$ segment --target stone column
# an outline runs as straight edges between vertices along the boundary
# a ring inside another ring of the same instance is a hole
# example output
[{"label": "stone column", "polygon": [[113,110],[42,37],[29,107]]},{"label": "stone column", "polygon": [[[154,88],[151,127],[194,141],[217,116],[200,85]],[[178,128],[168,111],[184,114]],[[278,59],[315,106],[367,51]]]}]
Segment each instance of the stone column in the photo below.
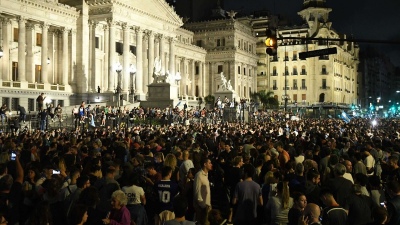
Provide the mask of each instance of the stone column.
[{"label": "stone column", "polygon": [[159,36],[159,56],[162,62],[162,73],[165,74],[166,70],[166,66],[167,60],[164,49],[164,44],[165,40],[163,35],[161,33]]},{"label": "stone column", "polygon": [[[168,39],[169,43],[169,74],[175,76],[175,48],[174,39],[173,37],[169,37]],[[169,82],[173,83],[176,81],[171,81]],[[183,76],[183,74],[180,75]]]},{"label": "stone column", "polygon": [[195,62],[193,58],[191,61],[191,83],[192,81],[191,86],[191,96],[195,96],[196,94],[196,87],[195,72],[196,72],[195,69]]},{"label": "stone column", "polygon": [[41,24],[42,32],[42,40],[41,59],[41,78],[39,83],[48,83],[48,68],[47,64],[48,54],[48,30],[49,26],[47,23],[43,23]]},{"label": "stone column", "polygon": [[69,41],[70,47],[70,52],[71,54],[69,56],[70,60],[69,61],[70,66],[69,68],[71,72],[71,76],[69,82],[75,84],[76,82],[76,65],[77,67],[76,60],[76,53],[77,55],[76,48],[76,30],[72,29],[71,29],[69,33],[71,37],[70,38],[70,43]]},{"label": "stone column", "polygon": [[163,63],[164,63],[161,58],[160,57],[159,53],[160,53],[159,47],[160,41],[159,34],[157,34],[156,36],[155,34],[154,51],[154,56],[155,58],[159,57],[159,59],[161,59],[163,65]]},{"label": "stone column", "polygon": [[204,64],[203,62],[199,62],[199,95],[200,97],[204,97],[205,89],[205,83],[204,68]]},{"label": "stone column", "polygon": [[143,92],[143,66],[142,62],[143,40],[143,30],[138,27],[135,29],[136,35],[136,70],[137,68],[136,77],[136,85],[135,83],[136,89],[136,95],[138,100],[145,100],[145,96]]},{"label": "stone column", "polygon": [[181,60],[181,66],[180,64],[181,70],[181,75],[182,79],[181,84],[181,90],[184,90],[181,92],[183,96],[187,96],[188,94],[188,72],[187,68],[188,64],[188,60],[187,59],[182,57]]},{"label": "stone column", "polygon": [[89,86],[88,88],[89,92],[95,92],[97,89],[97,85],[99,85],[100,75],[96,73],[96,28],[99,22],[92,20],[90,22],[89,20],[90,30],[90,66],[91,72],[89,78],[89,83],[88,81]]},{"label": "stone column", "polygon": [[62,51],[63,51],[62,56],[62,84],[64,85],[68,85],[69,70],[68,65],[68,34],[69,30],[65,27],[61,29],[62,33],[62,44],[63,42]]},{"label": "stone column", "polygon": [[123,34],[123,69],[122,74],[123,78],[122,79],[122,88],[124,92],[127,92],[129,90],[130,78],[130,74],[129,69],[130,65],[129,58],[129,49],[130,39],[129,41],[130,33],[130,27],[128,27],[127,23],[123,23],[125,24],[122,24]]},{"label": "stone column", "polygon": [[146,94],[148,90],[147,84],[148,86],[149,82],[149,76],[148,61],[149,63],[148,56],[148,35],[146,31],[143,33],[145,34],[143,37],[143,43],[142,41],[143,47],[142,52],[143,56],[142,59],[143,59],[141,63],[142,63],[143,67],[143,92]]},{"label": "stone column", "polygon": [[34,40],[35,36],[35,29],[34,31],[35,25],[31,23],[27,23],[26,26],[26,34],[27,32],[26,38],[27,36],[26,43],[26,68],[27,80],[30,84],[31,83],[35,82],[35,67],[33,59],[34,54],[33,49]]},{"label": "stone column", "polygon": [[26,81],[25,61],[26,37],[26,25],[25,27],[26,19],[23,17],[18,17],[18,27],[19,31],[18,42],[18,76],[17,80],[22,82]]},{"label": "stone column", "polygon": [[114,68],[115,62],[116,64],[115,57],[115,50],[116,52],[115,45],[115,21],[110,20],[108,21],[109,29],[109,58],[108,63],[109,69],[108,74],[109,82],[108,91],[110,92],[114,92],[114,88],[116,88],[116,86],[114,80],[116,73]]},{"label": "stone column", "polygon": [[104,57],[103,74],[102,72],[103,79],[103,83],[102,81],[103,86],[102,87],[100,83],[101,90],[106,91],[109,89],[109,84],[108,82],[109,78],[108,74],[109,62],[109,44],[108,46],[109,40],[109,32],[108,25],[104,25],[103,27],[104,31]]},{"label": "stone column", "polygon": [[2,80],[6,80],[7,82],[9,79],[9,74],[10,63],[9,65],[10,59],[10,53],[11,33],[11,20],[7,18],[3,18],[1,19],[2,25],[2,35],[1,40],[2,38],[3,54],[4,54],[2,58],[1,57],[2,63]]},{"label": "stone column", "polygon": [[148,68],[148,84],[154,83],[153,82],[154,62],[154,35],[153,31],[149,30],[148,31]]}]

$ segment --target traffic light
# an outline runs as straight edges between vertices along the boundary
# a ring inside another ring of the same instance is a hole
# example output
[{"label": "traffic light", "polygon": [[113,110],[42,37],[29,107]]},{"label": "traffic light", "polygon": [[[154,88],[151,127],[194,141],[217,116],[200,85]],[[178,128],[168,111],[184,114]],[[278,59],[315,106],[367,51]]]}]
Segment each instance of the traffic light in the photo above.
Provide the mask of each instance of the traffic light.
[{"label": "traffic light", "polygon": [[266,38],[265,43],[267,48],[266,51],[267,54],[273,56],[277,55],[277,51],[278,45],[277,41],[276,30],[271,29],[267,29],[266,32]]}]

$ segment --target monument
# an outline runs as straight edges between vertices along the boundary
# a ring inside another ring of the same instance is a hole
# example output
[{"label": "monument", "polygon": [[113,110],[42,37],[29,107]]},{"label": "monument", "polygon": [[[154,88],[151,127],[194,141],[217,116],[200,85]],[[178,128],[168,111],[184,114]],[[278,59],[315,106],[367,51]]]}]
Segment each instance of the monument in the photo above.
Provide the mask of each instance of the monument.
[{"label": "monument", "polygon": [[239,101],[239,98],[237,94],[233,88],[231,84],[231,80],[229,79],[228,81],[227,79],[223,74],[223,72],[221,72],[220,75],[221,82],[222,82],[218,90],[216,91],[215,96],[216,99],[220,98],[222,100],[227,98],[230,101]]},{"label": "monument", "polygon": [[148,85],[148,96],[147,101],[142,101],[140,106],[147,107],[159,107],[164,108],[172,106],[173,107],[177,105],[179,101],[178,97],[178,93],[179,89],[178,83],[180,80],[180,73],[174,74],[169,74],[169,72],[162,73],[162,61],[156,56],[154,63],[154,68],[152,78],[153,76],[153,82]]}]

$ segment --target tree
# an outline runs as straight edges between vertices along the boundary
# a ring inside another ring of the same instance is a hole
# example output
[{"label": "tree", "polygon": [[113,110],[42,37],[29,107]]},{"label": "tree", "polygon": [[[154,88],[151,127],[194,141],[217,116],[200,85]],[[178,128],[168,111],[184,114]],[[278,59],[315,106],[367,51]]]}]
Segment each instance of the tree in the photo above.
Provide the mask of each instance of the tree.
[{"label": "tree", "polygon": [[272,95],[275,94],[271,91],[266,92],[265,90],[264,90],[259,91],[259,92],[251,94],[251,98],[256,99],[258,99],[263,105],[263,109],[274,108],[276,108],[279,104],[278,100]]}]

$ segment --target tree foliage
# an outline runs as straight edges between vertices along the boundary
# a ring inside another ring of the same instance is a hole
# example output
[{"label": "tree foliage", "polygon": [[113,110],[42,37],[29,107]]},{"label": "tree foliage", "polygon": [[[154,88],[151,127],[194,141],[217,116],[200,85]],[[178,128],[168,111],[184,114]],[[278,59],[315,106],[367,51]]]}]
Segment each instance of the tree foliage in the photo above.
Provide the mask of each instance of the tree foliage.
[{"label": "tree foliage", "polygon": [[274,94],[272,91],[268,91],[262,90],[260,92],[254,93],[251,94],[251,98],[254,100],[259,100],[263,105],[263,109],[266,109],[277,108],[279,104],[278,100],[275,97],[274,99]]}]

